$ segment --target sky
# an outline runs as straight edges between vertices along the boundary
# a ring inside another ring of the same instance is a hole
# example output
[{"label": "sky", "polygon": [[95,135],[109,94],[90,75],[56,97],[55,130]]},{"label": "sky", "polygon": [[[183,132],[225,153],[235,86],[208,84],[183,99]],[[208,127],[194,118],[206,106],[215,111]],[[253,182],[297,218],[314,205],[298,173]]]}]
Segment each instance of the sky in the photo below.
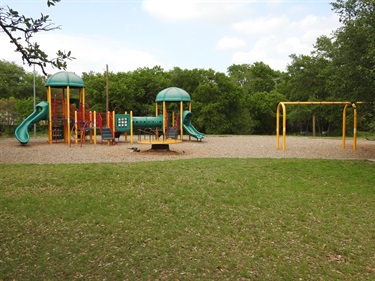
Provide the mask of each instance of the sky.
[{"label": "sky", "polygon": [[[39,17],[41,13],[50,16],[51,22],[61,29],[38,34],[33,38],[52,59],[58,50],[71,51],[75,60],[69,61],[67,70],[80,75],[84,72],[105,73],[107,64],[111,73],[133,71],[139,68],[159,66],[166,70],[176,67],[183,69],[203,68],[225,73],[228,67],[234,64],[252,64],[256,62],[263,62],[275,70],[286,71],[287,64],[291,63],[290,54],[309,55],[317,38],[323,35],[330,36],[340,25],[337,15],[332,11],[330,3],[335,0],[302,0],[298,1],[286,0],[136,0],[62,0],[53,7],[47,7],[47,0],[0,0],[0,6],[8,6],[28,17]],[[24,67],[26,71],[32,72],[33,68],[22,64],[21,57],[4,33],[0,33],[0,59],[14,62]],[[49,67],[46,72],[53,74],[60,70]],[[36,71],[41,74],[41,70],[36,67]]]}]

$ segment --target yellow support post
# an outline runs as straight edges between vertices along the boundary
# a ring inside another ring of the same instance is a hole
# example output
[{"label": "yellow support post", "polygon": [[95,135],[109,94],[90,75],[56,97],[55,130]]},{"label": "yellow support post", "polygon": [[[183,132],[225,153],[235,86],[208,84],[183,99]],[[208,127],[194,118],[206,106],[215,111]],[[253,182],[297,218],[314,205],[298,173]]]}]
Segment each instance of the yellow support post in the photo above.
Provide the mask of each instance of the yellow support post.
[{"label": "yellow support post", "polygon": [[165,140],[166,136],[166,126],[165,128],[166,122],[166,117],[167,119],[166,112],[166,103],[167,102],[163,101],[163,137]]},{"label": "yellow support post", "polygon": [[[89,127],[92,128],[93,126],[92,117],[93,119],[92,112],[91,110],[89,113]],[[92,141],[92,130],[89,130],[89,142],[91,145]]]},{"label": "yellow support post", "polygon": [[97,126],[96,119],[97,121],[96,116],[96,111],[94,111],[93,123],[94,133],[94,145],[96,145],[97,141],[97,134],[96,136],[97,130]]},{"label": "yellow support post", "polygon": [[[192,104],[190,101],[188,105],[188,109],[191,113],[192,111]],[[191,138],[190,134],[188,138],[189,140],[190,142],[191,140]]]},{"label": "yellow support post", "polygon": [[70,86],[67,86],[67,91],[66,100],[67,100],[66,104],[67,116],[66,115],[67,121],[67,126],[66,135],[67,143],[69,144],[71,143],[70,126]]},{"label": "yellow support post", "polygon": [[85,110],[86,112],[85,105],[85,90],[86,89],[82,88],[80,90],[81,95],[80,100],[81,98],[80,102],[82,103],[82,111],[83,121],[86,121],[86,115]]},{"label": "yellow support post", "polygon": [[130,139],[131,137],[130,142],[133,143],[133,114],[131,110],[130,112],[130,135],[131,133]]},{"label": "yellow support post", "polygon": [[47,101],[49,105],[49,110],[48,108],[49,113],[48,122],[48,140],[49,144],[52,144],[52,107],[51,86],[48,86],[47,91]]},{"label": "yellow support post", "polygon": [[180,138],[182,142],[183,138],[183,119],[182,121],[183,115],[182,117],[183,113],[183,101],[180,101]]},{"label": "yellow support post", "polygon": [[282,103],[283,115],[283,133],[282,146],[282,150],[285,151],[286,149],[286,107],[284,103]]},{"label": "yellow support post", "polygon": [[281,103],[279,103],[277,107],[276,116],[276,150],[279,150],[279,135],[280,119],[279,121],[280,109]]},{"label": "yellow support post", "polygon": [[279,102],[276,113],[276,149],[279,150],[279,137],[280,131],[279,129],[280,125],[280,121],[279,117],[280,113],[280,106],[283,110],[283,139],[282,143],[283,151],[287,150],[286,149],[286,105],[344,105],[343,113],[342,130],[342,148],[345,148],[346,124],[346,115],[347,107],[351,104],[354,108],[354,123],[355,121],[354,128],[354,137],[353,150],[356,150],[357,128],[357,119],[356,104],[361,104],[364,102],[357,102],[352,104],[349,102]]},{"label": "yellow support post", "polygon": [[[111,112],[107,111],[106,124],[107,128],[111,127],[110,126],[110,113]],[[111,144],[110,143],[110,140],[107,140],[107,145]]]},{"label": "yellow support post", "polygon": [[113,144],[115,143],[115,111],[113,111],[112,114],[112,130]]},{"label": "yellow support post", "polygon": [[345,104],[343,111],[343,115],[342,128],[342,147],[344,150],[345,146],[346,130],[346,115],[347,109],[349,105],[350,104]]},{"label": "yellow support post", "polygon": [[282,108],[283,112],[283,118],[282,125],[283,123],[282,140],[282,150],[285,151],[286,149],[286,107],[284,102],[280,102],[278,105],[276,113],[276,148],[278,151],[279,147],[279,142],[280,128],[280,107]]},{"label": "yellow support post", "polygon": [[356,105],[357,104],[353,103],[352,106],[354,110],[353,111],[353,116],[354,114],[353,119],[353,150],[356,151],[357,134],[357,112]]},{"label": "yellow support post", "polygon": [[[127,139],[128,133],[126,130],[124,134],[125,136],[125,142],[127,142]],[[124,113],[124,114],[128,114],[126,110]]]},{"label": "yellow support post", "polygon": [[75,140],[75,144],[78,144],[78,126],[77,122],[78,118],[78,114],[76,110],[74,115],[75,117],[74,124]]}]

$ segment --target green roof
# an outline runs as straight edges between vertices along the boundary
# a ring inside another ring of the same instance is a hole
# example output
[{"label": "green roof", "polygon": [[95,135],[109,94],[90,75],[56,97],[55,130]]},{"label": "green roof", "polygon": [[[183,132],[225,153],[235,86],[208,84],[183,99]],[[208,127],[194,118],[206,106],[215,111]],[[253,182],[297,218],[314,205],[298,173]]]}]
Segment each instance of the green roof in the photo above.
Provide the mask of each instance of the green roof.
[{"label": "green roof", "polygon": [[48,79],[46,83],[45,82],[45,87],[51,86],[56,88],[61,87],[66,87],[68,86],[72,88],[82,88],[86,87],[81,77],[72,72],[61,71],[57,73],[56,73],[50,77]]},{"label": "green roof", "polygon": [[162,101],[171,102],[177,102],[181,101],[186,102],[191,102],[191,98],[189,94],[184,90],[180,88],[174,87],[169,87],[171,88],[166,88],[157,94],[155,102],[164,102]]}]

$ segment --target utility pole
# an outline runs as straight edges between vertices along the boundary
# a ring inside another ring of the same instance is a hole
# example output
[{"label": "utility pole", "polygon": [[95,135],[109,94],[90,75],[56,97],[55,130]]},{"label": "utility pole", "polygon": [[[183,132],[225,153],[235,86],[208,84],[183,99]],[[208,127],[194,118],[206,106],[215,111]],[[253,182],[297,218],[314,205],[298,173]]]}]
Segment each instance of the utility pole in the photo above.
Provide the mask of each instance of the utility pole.
[{"label": "utility pole", "polygon": [[108,70],[108,63],[106,66],[106,112],[110,111],[109,110],[109,87],[108,83],[109,85]]},{"label": "utility pole", "polygon": [[[36,107],[36,80],[35,75],[36,77],[35,70],[35,63],[33,66],[33,91],[34,107],[34,111]],[[36,123],[34,123],[34,137],[36,137]]]}]

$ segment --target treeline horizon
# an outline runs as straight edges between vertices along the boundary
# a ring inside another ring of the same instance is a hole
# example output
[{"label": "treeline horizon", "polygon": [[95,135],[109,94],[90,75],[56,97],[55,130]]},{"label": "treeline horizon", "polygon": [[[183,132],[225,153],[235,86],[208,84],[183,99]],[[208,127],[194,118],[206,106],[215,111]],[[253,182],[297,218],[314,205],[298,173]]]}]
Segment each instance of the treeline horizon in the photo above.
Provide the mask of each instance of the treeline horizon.
[{"label": "treeline horizon", "polygon": [[[358,129],[364,131],[375,131],[375,32],[375,6],[372,0],[357,0],[343,1],[339,0],[331,4],[343,26],[332,32],[332,36],[322,36],[317,39],[312,52],[308,55],[290,54],[291,61],[285,72],[275,70],[263,62],[251,62],[244,64],[234,64],[228,67],[227,73],[217,72],[212,69],[183,69],[176,67],[167,71],[158,66],[125,72],[109,73],[109,102],[110,110],[133,111],[136,116],[154,115],[154,99],[161,90],[173,86],[181,88],[189,93],[193,101],[193,123],[197,129],[207,134],[273,134],[275,130],[275,115],[277,104],[282,101],[363,101],[367,103],[358,107]],[[14,63],[0,60],[0,134],[6,127],[18,124],[33,111],[33,73],[28,73],[21,67]],[[288,108],[288,132],[312,131],[311,122],[313,116],[318,124],[317,131],[330,130],[331,134],[338,134],[341,129],[342,109],[338,106],[297,106]],[[106,73],[97,73],[90,71],[81,74],[86,87],[87,102],[92,110],[104,111],[106,107]],[[36,96],[38,100],[45,100],[44,76],[36,76]],[[352,111],[348,110],[348,130],[351,125]]]}]

